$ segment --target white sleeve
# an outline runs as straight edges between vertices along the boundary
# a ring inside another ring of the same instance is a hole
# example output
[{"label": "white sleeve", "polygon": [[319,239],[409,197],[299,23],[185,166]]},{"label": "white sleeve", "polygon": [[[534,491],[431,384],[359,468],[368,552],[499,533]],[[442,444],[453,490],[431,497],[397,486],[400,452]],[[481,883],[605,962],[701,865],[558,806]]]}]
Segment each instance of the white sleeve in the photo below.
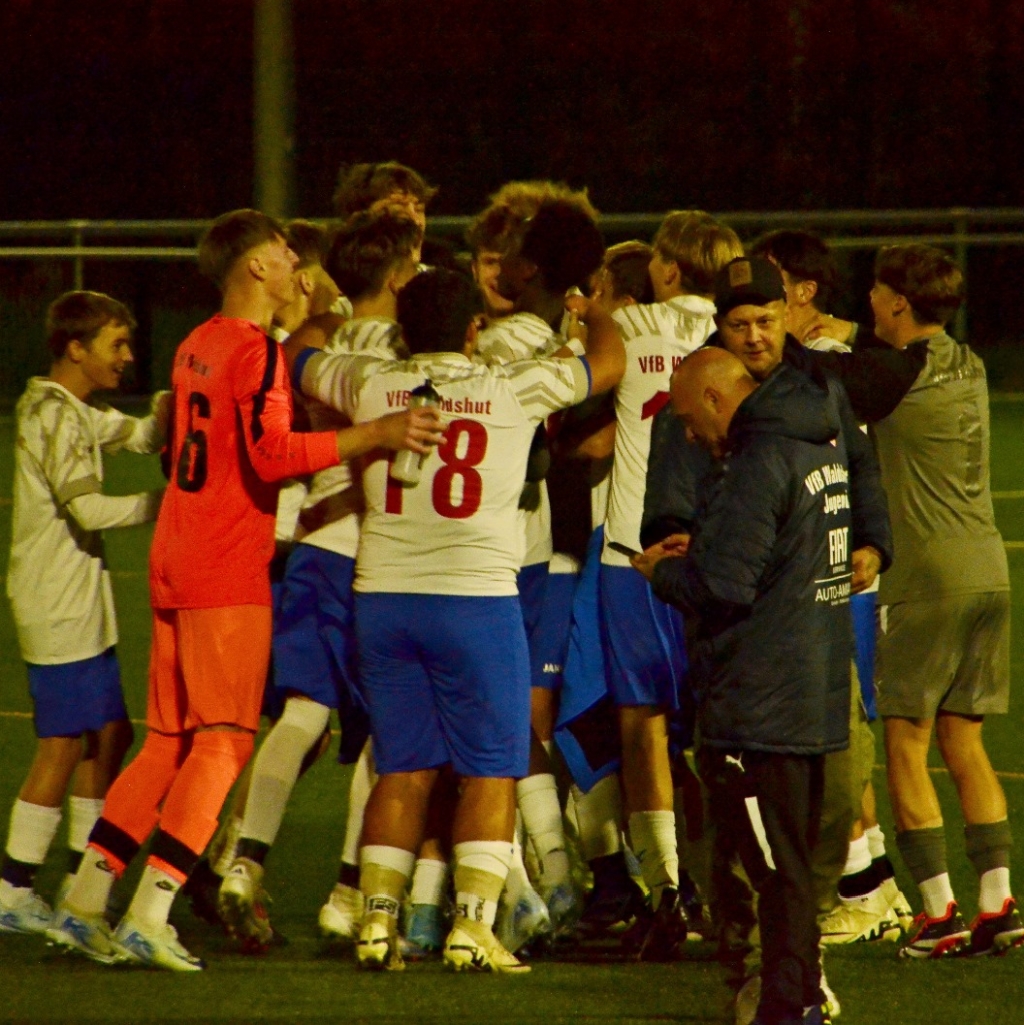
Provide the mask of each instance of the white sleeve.
[{"label": "white sleeve", "polygon": [[302,393],[312,397],[354,419],[357,396],[373,366],[383,362],[379,357],[351,354],[317,351],[307,360],[302,369],[300,383]]},{"label": "white sleeve", "polygon": [[142,454],[152,454],[158,452],[165,443],[167,422],[166,415],[157,416],[157,408],[168,401],[162,397],[171,395],[169,391],[161,391],[153,395],[150,414],[142,418],[132,417],[109,407],[95,408],[95,430],[102,450],[109,453],[124,450]]},{"label": "white sleeve", "polygon": [[529,359],[507,365],[504,369],[527,416],[538,423],[552,413],[579,403],[590,395],[590,371],[585,359],[572,357],[568,358]]},{"label": "white sleeve", "polygon": [[129,526],[154,521],[158,513],[165,490],[159,490],[126,496],[111,496],[96,492],[78,495],[67,502],[66,507],[79,525],[85,530],[96,531],[109,528]]}]

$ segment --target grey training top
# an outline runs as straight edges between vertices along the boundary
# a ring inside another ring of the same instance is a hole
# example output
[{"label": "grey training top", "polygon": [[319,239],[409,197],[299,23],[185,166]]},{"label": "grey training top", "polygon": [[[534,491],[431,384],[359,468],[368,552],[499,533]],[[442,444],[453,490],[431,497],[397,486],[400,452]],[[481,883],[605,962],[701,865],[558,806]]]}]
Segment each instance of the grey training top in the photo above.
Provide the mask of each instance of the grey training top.
[{"label": "grey training top", "polygon": [[891,415],[871,426],[889,504],[894,542],[894,562],[881,579],[878,602],[885,604],[959,594],[1009,590],[1008,566],[1003,542],[995,524],[990,488],[990,444],[988,395],[984,363],[966,344],[960,344],[943,332],[929,338],[927,361],[915,383]]}]

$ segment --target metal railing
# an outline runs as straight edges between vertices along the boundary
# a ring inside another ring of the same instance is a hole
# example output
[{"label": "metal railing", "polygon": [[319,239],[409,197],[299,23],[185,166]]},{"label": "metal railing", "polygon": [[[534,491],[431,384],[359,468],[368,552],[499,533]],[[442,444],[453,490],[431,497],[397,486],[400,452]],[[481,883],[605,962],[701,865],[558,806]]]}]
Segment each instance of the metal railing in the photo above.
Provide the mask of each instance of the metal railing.
[{"label": "metal railing", "polygon": [[[1024,246],[1024,210],[1017,208],[962,208],[927,210],[850,210],[824,211],[728,212],[717,216],[745,236],[780,228],[811,230],[823,236],[836,250],[868,250],[892,243],[912,241],[951,247],[966,277],[969,268],[968,251],[973,246]],[[73,261],[74,288],[84,287],[86,260],[187,260],[195,258],[194,240],[209,226],[211,220],[77,220],[0,222],[0,259],[52,259]],[[639,212],[635,214],[605,214],[599,219],[608,238],[651,237],[664,215]],[[471,217],[444,215],[430,218],[427,230],[433,235],[461,242]],[[961,338],[964,334],[963,311],[956,327]],[[168,240],[189,239],[186,245],[167,245]],[[145,239],[162,240],[148,244],[138,244]]]}]

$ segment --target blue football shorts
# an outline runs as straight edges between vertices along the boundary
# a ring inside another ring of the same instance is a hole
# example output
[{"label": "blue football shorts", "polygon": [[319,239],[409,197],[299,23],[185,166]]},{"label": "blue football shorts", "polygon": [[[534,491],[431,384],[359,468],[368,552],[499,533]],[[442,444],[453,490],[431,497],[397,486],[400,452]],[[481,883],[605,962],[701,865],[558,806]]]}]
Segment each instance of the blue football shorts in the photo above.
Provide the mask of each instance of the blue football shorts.
[{"label": "blue football shorts", "polygon": [[686,659],[682,617],[680,611],[656,599],[646,578],[630,567],[601,565],[599,591],[605,664],[609,691],[619,706],[653,705],[672,712],[679,708],[679,690],[686,682]]},{"label": "blue football shorts", "polygon": [[27,664],[30,693],[33,701],[35,730],[38,737],[77,736],[87,731],[98,731],[108,724],[128,717],[121,686],[120,671],[115,649],[111,647],[100,654],[84,660],[52,665]]},{"label": "blue football shorts", "polygon": [[519,597],[484,597],[383,593],[355,594],[359,664],[359,686],[369,712],[378,773],[414,772],[450,763],[458,774],[475,777],[520,778],[528,773],[530,728],[530,684],[529,657]]}]

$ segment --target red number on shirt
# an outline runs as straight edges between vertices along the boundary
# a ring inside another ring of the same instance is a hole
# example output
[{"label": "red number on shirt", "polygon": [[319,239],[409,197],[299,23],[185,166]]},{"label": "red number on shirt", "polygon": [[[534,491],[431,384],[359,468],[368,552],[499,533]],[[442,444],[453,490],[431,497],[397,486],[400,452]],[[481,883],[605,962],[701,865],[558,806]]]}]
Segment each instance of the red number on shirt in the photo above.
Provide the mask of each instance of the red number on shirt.
[{"label": "red number on shirt", "polygon": [[[433,505],[439,514],[447,518],[462,519],[470,517],[479,509],[482,498],[482,479],[475,467],[481,463],[485,455],[487,446],[487,429],[477,421],[457,420],[451,423],[444,434],[444,439],[438,447],[438,454],[444,464],[435,475],[432,490]],[[462,495],[459,505],[453,504],[453,484],[456,477],[462,480]],[[457,455],[464,435],[467,439],[464,455]]]},{"label": "red number on shirt", "polygon": [[[482,499],[482,478],[475,468],[483,461],[487,447],[487,430],[481,423],[468,420],[455,420],[450,423],[437,450],[443,464],[434,476],[431,489],[432,504],[439,515],[452,519],[464,519],[470,517],[479,509]],[[389,475],[386,482],[385,513],[401,514],[403,502],[403,486]],[[456,476],[462,481],[460,504],[455,505],[453,492]],[[459,449],[463,443],[466,438],[464,452],[459,456]],[[388,464],[395,458],[393,453]]]},{"label": "red number on shirt", "polygon": [[644,420],[656,416],[667,403],[670,397],[669,392],[661,391],[656,393],[642,406],[641,413],[641,419]]},{"label": "red number on shirt", "polygon": [[210,398],[201,392],[192,392],[189,397],[187,429],[178,461],[177,470],[177,485],[184,492],[198,492],[206,482],[208,470],[207,458],[208,454],[206,432],[194,424],[196,419],[208,420],[210,416]]}]

